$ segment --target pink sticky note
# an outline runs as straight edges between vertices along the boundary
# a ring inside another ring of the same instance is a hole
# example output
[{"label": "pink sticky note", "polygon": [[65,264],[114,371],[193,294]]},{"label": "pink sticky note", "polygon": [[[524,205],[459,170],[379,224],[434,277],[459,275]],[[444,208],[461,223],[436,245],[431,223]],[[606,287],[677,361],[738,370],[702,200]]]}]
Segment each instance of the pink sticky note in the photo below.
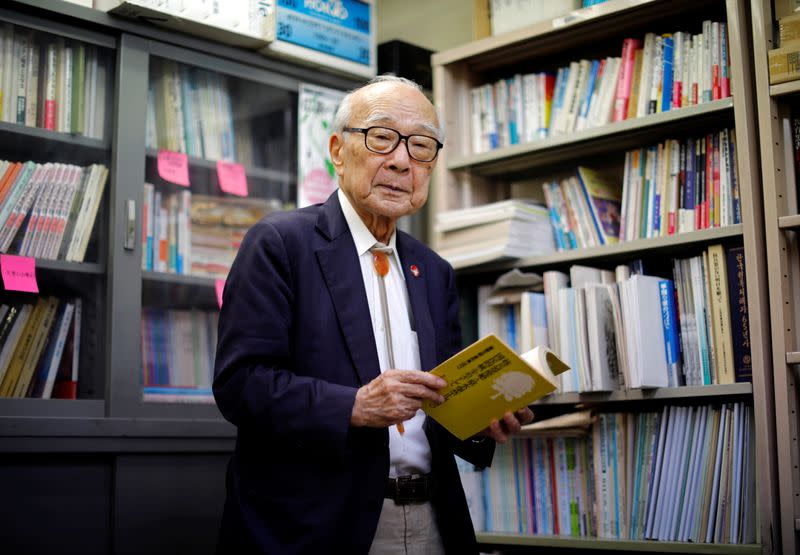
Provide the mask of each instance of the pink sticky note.
[{"label": "pink sticky note", "polygon": [[217,279],[215,282],[216,294],[218,302],[219,307],[222,307],[223,296],[223,292],[225,283],[225,279]]},{"label": "pink sticky note", "polygon": [[35,259],[30,257],[25,257],[10,255],[0,255],[0,270],[4,287],[7,290],[38,293],[39,291],[36,279],[35,264]]},{"label": "pink sticky note", "polygon": [[188,157],[186,154],[165,150],[158,151],[157,166],[158,173],[161,178],[167,181],[186,187],[190,186],[189,176]]},{"label": "pink sticky note", "polygon": [[248,196],[248,186],[245,171],[242,165],[234,162],[217,161],[217,173],[220,187],[222,191],[232,194],[245,197]]}]

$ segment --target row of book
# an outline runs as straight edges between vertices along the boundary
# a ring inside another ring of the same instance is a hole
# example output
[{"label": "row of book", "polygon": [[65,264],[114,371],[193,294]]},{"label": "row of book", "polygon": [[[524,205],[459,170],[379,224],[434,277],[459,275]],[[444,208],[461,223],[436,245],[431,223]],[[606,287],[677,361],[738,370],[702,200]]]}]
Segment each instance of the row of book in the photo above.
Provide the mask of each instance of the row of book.
[{"label": "row of book", "polygon": [[0,161],[0,252],[49,259],[82,262],[85,257],[108,177],[108,170],[104,165],[94,164],[85,168],[68,164]]},{"label": "row of book", "polygon": [[205,275],[223,277],[227,275],[246,231],[269,212],[281,208],[277,202],[253,197],[234,197],[210,196],[193,194],[187,189],[172,193],[163,191],[149,183],[144,184],[144,193],[142,239],[143,243],[142,266],[144,270],[184,274]]},{"label": "row of book", "polygon": [[673,260],[672,279],[646,275],[641,264],[618,266],[615,273],[585,266],[572,265],[569,275],[555,270],[543,273],[544,293],[480,286],[478,292],[478,330],[480,337],[493,332],[520,353],[538,345],[547,345],[575,371],[558,376],[560,392],[608,391],[625,388],[640,388],[694,386],[751,381],[752,371],[750,350],[743,248],[712,245],[700,256]]},{"label": "row of book", "polygon": [[2,23],[0,28],[0,110],[3,121],[101,139],[104,135],[106,124],[107,85],[109,78],[109,56],[95,46],[72,40],[41,33],[9,23]]},{"label": "row of book", "polygon": [[560,180],[547,182],[542,185],[545,201],[549,211],[556,247],[560,251],[663,236],[742,223],[740,194],[736,154],[735,133],[733,129],[724,129],[704,136],[666,141],[653,146],[627,151],[621,183],[618,176],[579,166],[575,174]]},{"label": "row of book", "polygon": [[594,60],[583,59],[558,69],[557,73],[533,73],[515,76],[472,88],[470,94],[472,151],[476,153],[581,130],[730,97],[729,54],[726,23],[703,21],[701,34],[694,34],[681,31],[660,35],[648,32],[643,39],[624,38],[621,56]]},{"label": "row of book", "polygon": [[520,257],[542,255],[554,252],[556,247],[550,228],[550,218],[547,209],[539,203],[522,199],[515,199],[458,210],[438,213],[435,229],[442,234],[437,251],[444,258],[456,267],[466,265],[475,264],[501,257]]},{"label": "row of book", "polygon": [[146,146],[185,153],[191,156],[213,160],[237,160],[237,144],[241,141],[247,141],[247,133],[238,131],[238,126],[234,125],[231,88],[229,80],[225,75],[189,66],[165,59],[153,58],[150,74],[146,128]]},{"label": "row of book", "polygon": [[491,467],[480,473],[462,464],[462,476],[476,529],[494,532],[509,532],[532,535],[555,535],[619,539],[744,544],[756,542],[754,426],[751,407],[743,403],[730,403],[719,406],[666,406],[659,412],[598,414],[588,434],[575,437],[554,436],[516,439],[497,446]]},{"label": "row of book", "polygon": [[61,299],[51,296],[41,296],[33,303],[20,302],[0,304],[0,397],[63,398],[75,400],[77,393],[80,347],[82,303],[81,299]]},{"label": "row of book", "polygon": [[211,387],[217,339],[217,325],[218,315],[217,311],[185,310],[168,310],[144,307],[142,315],[141,329],[142,335],[142,365],[143,397],[144,401],[187,402],[213,402]]}]

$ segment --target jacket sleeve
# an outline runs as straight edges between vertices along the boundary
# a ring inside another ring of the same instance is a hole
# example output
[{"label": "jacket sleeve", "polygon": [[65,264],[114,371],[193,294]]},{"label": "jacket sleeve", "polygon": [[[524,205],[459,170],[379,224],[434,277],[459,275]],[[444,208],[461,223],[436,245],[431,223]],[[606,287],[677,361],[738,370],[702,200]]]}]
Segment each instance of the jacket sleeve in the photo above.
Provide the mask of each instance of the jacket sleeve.
[{"label": "jacket sleeve", "polygon": [[296,445],[344,452],[357,389],[294,373],[291,337],[295,334],[293,316],[294,295],[291,264],[283,238],[273,224],[263,220],[251,229],[245,237],[226,281],[220,315],[213,390],[217,404],[224,417],[241,429],[254,429],[267,440],[289,441]]}]

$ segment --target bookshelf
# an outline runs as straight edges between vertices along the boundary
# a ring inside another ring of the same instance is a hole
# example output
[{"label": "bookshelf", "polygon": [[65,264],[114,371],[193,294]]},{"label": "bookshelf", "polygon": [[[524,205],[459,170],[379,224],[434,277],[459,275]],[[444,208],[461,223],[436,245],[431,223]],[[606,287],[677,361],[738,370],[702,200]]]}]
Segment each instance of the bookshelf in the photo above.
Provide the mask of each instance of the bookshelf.
[{"label": "bookshelf", "polygon": [[[777,488],[775,423],[769,326],[764,232],[751,52],[750,5],[744,1],[659,2],[611,0],[552,21],[542,22],[498,36],[491,37],[433,55],[434,98],[449,134],[434,175],[431,203],[433,214],[508,199],[512,183],[557,175],[582,165],[622,163],[624,150],[726,126],[735,127],[742,210],[742,224],[517,259],[488,260],[470,265],[455,263],[462,295],[474,295],[474,286],[491,283],[500,273],[514,268],[537,272],[565,268],[577,263],[613,268],[615,264],[641,258],[681,257],[716,243],[744,246],[753,371],[753,384],[670,388],[602,393],[567,393],[550,397],[533,409],[562,411],[571,406],[593,406],[602,411],[655,405],[744,401],[753,408],[756,436],[755,446],[758,517],[756,544],[741,545],[593,539],[482,532],[478,538],[483,546],[501,549],[539,546],[566,552],[581,550],[704,553],[776,553]],[[704,19],[727,22],[731,75],[731,97],[682,108],[478,152],[472,150],[470,90],[521,73],[552,71],[577,59],[617,56],[624,37],[642,37],[646,32],[670,33],[678,29],[693,32]],[[429,231],[435,249],[442,241],[431,220]],[[791,94],[783,87],[771,94]],[[784,220],[785,227],[796,223]]]},{"label": "bookshelf", "polygon": [[767,59],[768,51],[780,46],[772,2],[755,0],[752,4],[753,51],[756,60],[755,69],[756,95],[759,123],[766,247],[766,256],[768,265],[769,299],[772,332],[771,353],[774,376],[774,392],[776,431],[778,440],[776,453],[777,473],[781,486],[778,498],[780,536],[776,538],[784,553],[795,553],[800,545],[798,519],[800,515],[800,451],[797,435],[800,424],[797,411],[799,396],[797,377],[800,343],[796,327],[800,308],[797,294],[800,278],[797,271],[800,254],[798,247],[798,225],[800,221],[797,198],[798,168],[795,162],[799,146],[793,131],[800,113],[800,82],[792,81],[770,86]]}]

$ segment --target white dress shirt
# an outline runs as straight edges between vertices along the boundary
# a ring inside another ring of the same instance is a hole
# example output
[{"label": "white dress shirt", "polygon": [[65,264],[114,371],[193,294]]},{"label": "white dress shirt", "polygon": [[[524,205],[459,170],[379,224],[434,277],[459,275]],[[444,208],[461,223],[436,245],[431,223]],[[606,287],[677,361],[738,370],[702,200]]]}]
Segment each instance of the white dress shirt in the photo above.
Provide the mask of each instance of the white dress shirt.
[{"label": "white dress shirt", "polygon": [[[372,255],[368,250],[378,242],[355,211],[346,195],[339,188],[338,196],[342,209],[355,243],[367,296],[381,372],[389,369],[388,357],[378,280],[385,279],[393,351],[396,369],[420,369],[421,365],[416,331],[411,328],[409,299],[401,264],[396,247],[396,232],[392,234],[388,245],[394,252],[389,256],[390,270],[384,278],[378,276],[373,266]],[[422,427],[426,414],[419,409],[412,419],[404,422],[404,434],[400,436],[396,426],[389,427],[390,449],[390,477],[430,472],[431,466],[430,446]]]}]

